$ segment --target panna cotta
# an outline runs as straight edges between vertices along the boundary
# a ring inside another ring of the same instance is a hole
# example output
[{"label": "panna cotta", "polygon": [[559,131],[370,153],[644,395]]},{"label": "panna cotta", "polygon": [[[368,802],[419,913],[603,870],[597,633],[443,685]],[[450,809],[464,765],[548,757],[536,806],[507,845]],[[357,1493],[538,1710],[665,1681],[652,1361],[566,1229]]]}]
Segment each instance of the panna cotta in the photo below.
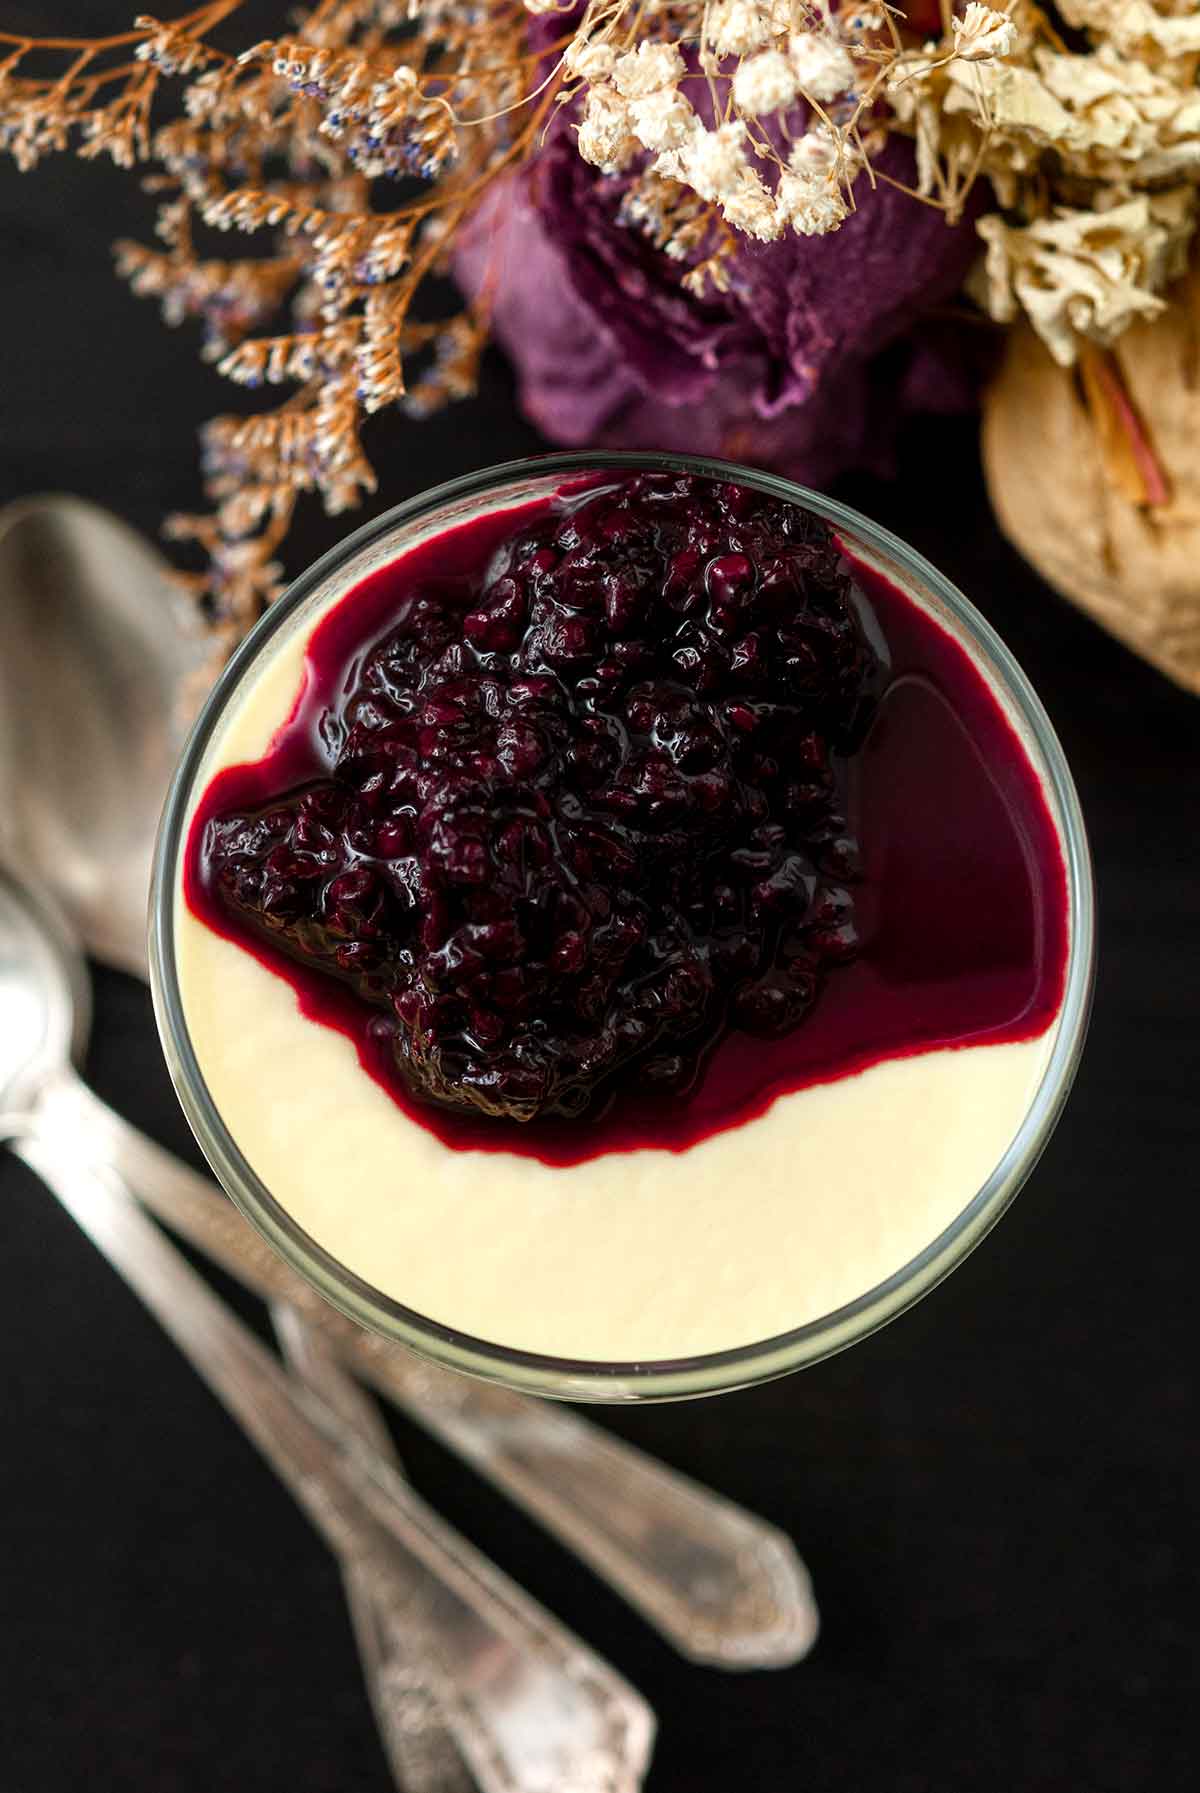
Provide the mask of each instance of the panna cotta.
[{"label": "panna cotta", "polygon": [[507,1349],[603,1363],[678,1360],[753,1344],[827,1316],[893,1276],[951,1226],[1006,1155],[1044,1077],[1061,1012],[1069,941],[1065,860],[1050,804],[1016,717],[945,615],[898,588],[809,511],[754,488],[668,473],[596,477],[447,527],[323,598],[249,663],[209,739],[189,816],[174,904],[175,965],[184,1024],[208,1093],[247,1164],[308,1236],[373,1289],[438,1324]]}]

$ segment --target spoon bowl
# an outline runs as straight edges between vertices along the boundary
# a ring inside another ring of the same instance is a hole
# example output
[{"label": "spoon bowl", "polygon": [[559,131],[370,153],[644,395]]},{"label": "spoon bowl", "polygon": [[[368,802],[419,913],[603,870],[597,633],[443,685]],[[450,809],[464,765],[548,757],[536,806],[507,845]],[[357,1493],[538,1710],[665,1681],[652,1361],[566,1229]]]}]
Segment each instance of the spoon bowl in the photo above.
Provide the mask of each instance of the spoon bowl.
[{"label": "spoon bowl", "polygon": [[89,985],[83,961],[72,945],[66,928],[50,902],[17,883],[7,869],[0,865],[0,1044],[0,1112],[23,1113],[31,1110],[45,1086],[83,1057],[90,1020]]},{"label": "spoon bowl", "polygon": [[187,727],[180,694],[206,651],[186,601],[167,577],[165,562],[137,533],[103,510],[75,498],[40,496],[8,509],[0,526],[0,842],[9,862],[49,887],[95,955],[144,978],[146,910],[154,836],[162,800]]}]

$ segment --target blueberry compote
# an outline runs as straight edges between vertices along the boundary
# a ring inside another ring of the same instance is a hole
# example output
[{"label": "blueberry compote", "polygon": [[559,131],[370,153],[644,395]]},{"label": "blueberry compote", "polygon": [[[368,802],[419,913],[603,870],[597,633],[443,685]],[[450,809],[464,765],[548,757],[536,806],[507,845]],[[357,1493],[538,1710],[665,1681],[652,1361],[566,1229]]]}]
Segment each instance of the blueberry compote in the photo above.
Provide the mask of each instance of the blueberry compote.
[{"label": "blueberry compote", "polygon": [[527,1151],[555,1163],[637,1145],[682,1146],[762,1110],[777,1094],[902,1053],[1039,1034],[1057,1013],[1066,954],[1065,881],[1059,844],[1037,777],[995,698],[962,649],[929,615],[843,552],[823,521],[801,508],[738,486],[663,473],[561,494],[447,530],[366,579],[328,612],[308,641],[304,690],[263,761],[219,772],[200,801],[189,837],[184,889],[193,912],[292,981],[305,1014],[350,1034],[364,1066],[411,1113],[451,1145]]}]

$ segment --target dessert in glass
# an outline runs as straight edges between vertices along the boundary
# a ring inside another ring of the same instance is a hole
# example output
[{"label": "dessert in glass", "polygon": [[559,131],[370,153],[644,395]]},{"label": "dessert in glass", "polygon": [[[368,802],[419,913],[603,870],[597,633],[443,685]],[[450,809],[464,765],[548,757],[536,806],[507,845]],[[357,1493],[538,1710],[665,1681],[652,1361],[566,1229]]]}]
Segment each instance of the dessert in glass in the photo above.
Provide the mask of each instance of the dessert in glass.
[{"label": "dessert in glass", "polygon": [[727,1390],[806,1364],[863,1336],[926,1292],[980,1240],[1030,1172],[1065,1100],[1083,1042],[1092,973],[1092,891],[1079,805],[1054,732],[1017,665],[969,602],[900,541],[838,504],[752,470],[681,456],[568,454],[516,463],[454,481],[373,521],[314,566],[266,614],[220,677],[192,733],[163,815],[153,908],[152,967],[157,1014],[178,1093],[211,1164],[233,1199],[295,1268],[352,1317],[449,1365],[541,1394],[600,1399],[659,1398]]}]

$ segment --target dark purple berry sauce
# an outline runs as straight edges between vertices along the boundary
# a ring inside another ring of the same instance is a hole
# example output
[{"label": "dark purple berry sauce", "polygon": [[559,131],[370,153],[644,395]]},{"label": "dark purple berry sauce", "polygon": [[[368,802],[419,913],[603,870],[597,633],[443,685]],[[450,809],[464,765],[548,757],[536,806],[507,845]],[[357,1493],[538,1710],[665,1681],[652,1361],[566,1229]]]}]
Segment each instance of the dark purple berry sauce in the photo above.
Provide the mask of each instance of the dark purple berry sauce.
[{"label": "dark purple berry sauce", "polygon": [[194,914],[293,983],[303,1014],[350,1036],[365,1068],[411,1116],[455,1148],[516,1150],[555,1164],[648,1145],[677,1150],[761,1112],[779,1094],[930,1047],[1032,1038],[1049,1027],[1061,1002],[1067,947],[1065,867],[1037,775],[991,691],[955,639],[878,574],[847,557],[820,518],[746,488],[664,473],[586,487],[450,529],[360,582],[312,632],[302,693],[263,760],[219,772],[196,807],[184,862],[185,897]]}]

